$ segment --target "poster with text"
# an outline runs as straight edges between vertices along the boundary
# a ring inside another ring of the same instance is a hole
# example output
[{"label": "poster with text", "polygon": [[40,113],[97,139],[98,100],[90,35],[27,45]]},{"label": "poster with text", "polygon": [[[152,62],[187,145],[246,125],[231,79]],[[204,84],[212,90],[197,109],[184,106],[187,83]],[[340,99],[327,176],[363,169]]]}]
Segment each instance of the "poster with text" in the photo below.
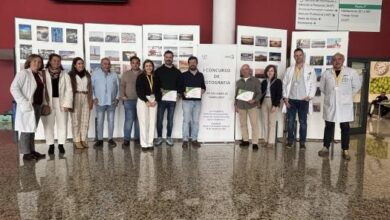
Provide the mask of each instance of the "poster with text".
[{"label": "poster with text", "polygon": [[143,25],[143,58],[152,60],[154,63],[156,68],[163,64],[163,55],[165,51],[169,50],[173,52],[174,56],[174,65],[183,72],[188,70],[188,64],[187,59],[192,55],[196,56],[197,52],[196,51],[200,41],[199,39],[200,31],[199,26],[195,25]]},{"label": "poster with text", "polygon": [[65,70],[71,70],[71,64],[74,57],[84,57],[83,46],[83,25],[78,24],[29,19],[19,18],[15,18],[15,52],[16,70],[17,72],[24,68],[24,64],[28,56],[33,53],[41,55],[44,59],[46,65],[49,55],[53,53],[59,54],[62,58],[62,64]]},{"label": "poster with text", "polygon": [[85,35],[85,48],[86,68],[92,72],[97,68],[99,68],[101,59],[105,57],[109,58],[111,62],[111,71],[120,75],[124,72],[130,69],[130,58],[133,56],[137,56],[142,60],[142,26],[126,25],[102,24],[96,24],[86,23],[84,27]]},{"label": "poster with text", "polygon": [[253,76],[260,79],[265,79],[264,70],[267,65],[272,64],[276,66],[279,73],[284,73],[286,66],[287,30],[267,28],[260,27],[238,26],[237,31],[237,78],[239,78],[239,69],[243,64],[247,64],[251,67]]},{"label": "poster with text", "polygon": [[381,94],[381,92],[385,92],[387,96],[389,93],[390,95],[390,61],[371,61],[370,66],[370,74],[369,95],[369,102],[371,102],[376,99],[375,98]]},{"label": "poster with text", "polygon": [[230,142],[234,141],[234,125],[235,115],[234,111],[235,87],[236,54],[236,45],[221,45],[201,44],[198,48],[198,55],[199,63],[198,70],[204,74],[206,87],[206,91],[202,98],[201,114],[199,124],[199,140],[207,142]]},{"label": "poster with text", "polygon": [[[317,77],[317,85],[315,97],[312,99],[313,107],[313,114],[308,115],[308,121],[307,138],[322,139],[323,137],[324,120],[322,119],[323,115],[323,98],[319,86],[322,73],[328,69],[332,69],[332,56],[336,53],[342,53],[345,57],[344,65],[347,66],[347,61],[349,34],[348,32],[338,32],[316,31],[314,32],[306,31],[292,33],[291,50],[291,65],[295,65],[294,55],[294,51],[296,48],[300,48],[304,51],[305,57],[305,63],[312,66]],[[335,138],[338,139],[340,138],[339,126],[336,126]]]}]

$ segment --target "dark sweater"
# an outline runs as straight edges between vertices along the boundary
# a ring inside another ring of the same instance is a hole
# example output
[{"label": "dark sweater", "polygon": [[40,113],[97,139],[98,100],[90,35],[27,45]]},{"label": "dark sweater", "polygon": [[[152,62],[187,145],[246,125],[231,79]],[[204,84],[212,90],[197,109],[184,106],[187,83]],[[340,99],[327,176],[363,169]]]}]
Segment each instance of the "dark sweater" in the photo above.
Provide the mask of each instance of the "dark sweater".
[{"label": "dark sweater", "polygon": [[[272,105],[277,107],[278,106],[280,105],[280,101],[282,98],[282,89],[283,89],[282,85],[282,81],[279,79],[273,79],[273,83],[271,84],[270,91],[272,103]],[[261,99],[260,102],[262,104],[264,100],[266,92],[268,82],[267,80],[263,80],[261,84],[261,88],[262,94],[264,94]]]},{"label": "dark sweater", "polygon": [[161,92],[159,88],[158,83],[155,76],[154,75],[152,76],[153,82],[153,91],[151,91],[149,84],[149,82],[145,73],[142,73],[137,77],[136,82],[136,91],[138,98],[144,101],[145,102],[147,102],[149,100],[145,97],[153,94],[154,94],[156,101],[160,101],[161,99]]},{"label": "dark sweater", "polygon": [[177,86],[178,80],[181,74],[180,70],[179,70],[174,66],[170,68],[169,68],[164,65],[163,65],[156,69],[155,74],[156,78],[158,81],[159,88],[165,90],[177,90]]},{"label": "dark sweater", "polygon": [[37,87],[34,93],[33,98],[33,104],[36,105],[41,105],[43,102],[43,95],[45,87],[43,82],[39,75],[39,73],[33,73],[33,75],[35,79],[37,86]]},{"label": "dark sweater", "polygon": [[185,100],[201,100],[201,97],[200,99],[196,98],[185,98],[184,93],[186,91],[186,87],[194,87],[201,88],[205,90],[206,90],[206,88],[203,74],[202,73],[198,71],[195,75],[190,72],[191,71],[187,71],[183,73],[182,73],[178,81],[178,93],[182,95],[184,101]]}]

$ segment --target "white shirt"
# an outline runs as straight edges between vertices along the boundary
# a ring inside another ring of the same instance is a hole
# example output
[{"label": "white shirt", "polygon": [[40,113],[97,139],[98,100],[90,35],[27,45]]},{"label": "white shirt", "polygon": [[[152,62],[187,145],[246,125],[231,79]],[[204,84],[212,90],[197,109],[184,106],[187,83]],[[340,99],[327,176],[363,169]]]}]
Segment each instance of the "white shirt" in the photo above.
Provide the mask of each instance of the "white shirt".
[{"label": "white shirt", "polygon": [[77,91],[82,92],[88,92],[88,80],[87,76],[85,76],[82,78],[81,78],[76,74],[77,90]]}]

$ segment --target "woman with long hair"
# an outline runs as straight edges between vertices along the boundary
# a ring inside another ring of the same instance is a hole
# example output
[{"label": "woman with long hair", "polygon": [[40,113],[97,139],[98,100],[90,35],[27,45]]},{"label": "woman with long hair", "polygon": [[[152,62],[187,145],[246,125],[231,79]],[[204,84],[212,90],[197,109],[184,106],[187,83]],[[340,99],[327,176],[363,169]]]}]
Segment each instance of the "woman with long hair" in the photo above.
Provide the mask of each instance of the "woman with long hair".
[{"label": "woman with long hair", "polygon": [[143,72],[137,77],[136,84],[136,90],[138,98],[137,103],[137,113],[139,122],[140,132],[140,141],[142,150],[153,150],[153,142],[157,112],[157,102],[161,100],[161,92],[158,88],[157,81],[154,74],[154,63],[150,60],[145,60],[143,64]]},{"label": "woman with long hair", "polygon": [[265,146],[271,147],[274,146],[276,137],[275,138],[276,132],[275,128],[276,124],[277,110],[279,108],[280,102],[282,98],[282,81],[277,78],[277,70],[275,65],[269,65],[265,68],[264,72],[266,76],[266,79],[262,81],[261,86],[261,90],[263,95],[260,101],[262,118],[265,126],[264,131]]},{"label": "woman with long hair", "polygon": [[78,149],[88,148],[87,138],[89,122],[90,112],[93,106],[92,93],[91,75],[85,68],[85,64],[83,58],[77,57],[73,59],[71,72],[70,70],[69,75],[73,93],[73,103],[71,112],[72,124],[72,130],[74,147]]},{"label": "woman with long hair", "polygon": [[34,143],[36,129],[40,118],[42,107],[44,103],[45,86],[42,74],[43,67],[43,60],[41,56],[36,54],[31,54],[27,59],[24,66],[24,69],[17,73],[10,87],[10,91],[17,104],[15,119],[15,130],[19,132],[19,153],[23,154],[23,160],[29,160],[40,159],[46,156],[35,151],[35,141]]},{"label": "woman with long hair", "polygon": [[53,53],[49,55],[49,58],[45,70],[46,83],[49,100],[48,99],[48,104],[51,108],[51,112],[49,115],[41,117],[44,128],[46,143],[49,147],[48,154],[50,155],[54,154],[54,126],[56,125],[57,129],[58,145],[58,149],[61,154],[65,153],[64,145],[67,137],[68,111],[72,108],[73,100],[73,96],[71,84],[69,76],[64,70],[61,64],[61,57],[57,54]]}]

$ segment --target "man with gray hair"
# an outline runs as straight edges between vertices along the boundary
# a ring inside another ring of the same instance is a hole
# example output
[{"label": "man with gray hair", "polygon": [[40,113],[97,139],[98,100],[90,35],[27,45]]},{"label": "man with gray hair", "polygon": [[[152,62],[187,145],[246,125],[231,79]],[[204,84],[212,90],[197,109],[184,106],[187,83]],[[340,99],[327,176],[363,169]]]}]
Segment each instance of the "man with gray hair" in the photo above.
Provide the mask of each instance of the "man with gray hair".
[{"label": "man with gray hair", "polygon": [[119,101],[119,80],[117,75],[115,72],[111,72],[111,63],[109,58],[105,58],[101,59],[101,66],[94,71],[93,70],[92,80],[93,100],[96,107],[97,123],[97,133],[98,139],[94,146],[103,146],[103,139],[104,121],[105,113],[107,113],[108,127],[108,143],[111,148],[117,146],[113,139],[113,138],[115,111]]},{"label": "man with gray hair", "polygon": [[329,155],[329,148],[334,136],[335,125],[336,121],[340,123],[341,133],[341,139],[342,157],[346,160],[351,160],[348,151],[349,147],[350,129],[349,122],[354,121],[353,106],[353,96],[361,89],[361,81],[357,73],[354,69],[342,65],[345,60],[344,55],[340,53],[335,53],[332,58],[332,62],[333,68],[327,70],[322,74],[320,82],[320,91],[324,94],[323,117],[325,121],[325,127],[323,145],[325,146],[318,152],[319,156],[325,156]]},{"label": "man with gray hair", "polygon": [[261,97],[261,90],[260,81],[253,76],[252,76],[250,67],[247,63],[241,66],[240,72],[241,78],[236,82],[235,103],[235,109],[239,114],[241,132],[242,136],[242,140],[240,144],[241,147],[245,147],[249,146],[249,138],[247,122],[247,119],[249,115],[249,118],[252,130],[252,146],[254,150],[258,150],[258,140],[259,130],[258,117],[259,113],[258,110],[257,105]]}]

